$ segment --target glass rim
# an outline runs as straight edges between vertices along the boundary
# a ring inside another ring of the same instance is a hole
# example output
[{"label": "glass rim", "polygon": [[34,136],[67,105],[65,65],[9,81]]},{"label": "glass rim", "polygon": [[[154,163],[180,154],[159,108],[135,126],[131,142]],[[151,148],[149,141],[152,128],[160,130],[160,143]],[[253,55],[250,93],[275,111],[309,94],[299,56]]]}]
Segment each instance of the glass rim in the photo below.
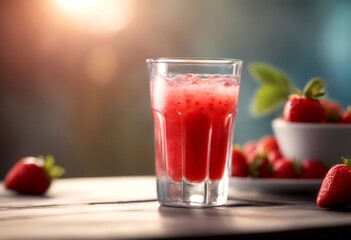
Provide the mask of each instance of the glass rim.
[{"label": "glass rim", "polygon": [[223,58],[200,58],[176,57],[161,57],[159,58],[150,58],[146,59],[147,64],[148,63],[170,63],[189,64],[225,64],[223,65],[230,64],[242,64],[243,61],[239,59]]}]

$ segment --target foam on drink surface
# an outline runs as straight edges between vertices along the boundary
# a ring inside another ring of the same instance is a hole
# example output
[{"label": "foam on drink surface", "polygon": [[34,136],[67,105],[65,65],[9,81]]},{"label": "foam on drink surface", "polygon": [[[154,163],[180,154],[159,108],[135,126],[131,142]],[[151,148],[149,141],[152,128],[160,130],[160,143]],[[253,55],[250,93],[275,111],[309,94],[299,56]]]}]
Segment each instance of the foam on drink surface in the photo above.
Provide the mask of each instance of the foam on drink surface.
[{"label": "foam on drink surface", "polygon": [[235,111],[237,104],[237,98],[239,91],[239,80],[237,77],[230,75],[205,75],[188,74],[184,75],[180,75],[169,78],[164,78],[160,76],[153,80],[152,86],[155,91],[152,97],[154,110],[155,109],[161,112],[170,110],[178,112],[180,115],[190,111],[200,110],[205,112],[220,111],[218,112],[227,111]]}]

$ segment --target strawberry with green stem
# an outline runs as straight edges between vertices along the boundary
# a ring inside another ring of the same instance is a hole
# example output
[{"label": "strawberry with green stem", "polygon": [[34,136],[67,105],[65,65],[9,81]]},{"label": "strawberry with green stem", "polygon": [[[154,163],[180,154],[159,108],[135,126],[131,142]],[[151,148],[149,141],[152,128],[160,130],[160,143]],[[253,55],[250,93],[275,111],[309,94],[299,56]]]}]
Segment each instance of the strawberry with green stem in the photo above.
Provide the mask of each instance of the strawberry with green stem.
[{"label": "strawberry with green stem", "polygon": [[351,206],[351,160],[349,159],[343,158],[343,164],[336,164],[329,170],[324,178],[319,191],[317,197],[316,201],[317,205],[323,208],[343,208]]},{"label": "strawberry with green stem", "polygon": [[259,152],[255,151],[248,156],[248,160],[249,166],[250,176],[256,178],[269,178],[273,176],[273,171],[272,164],[269,160],[266,152]]},{"label": "strawberry with green stem", "polygon": [[325,121],[325,112],[323,107],[319,100],[325,93],[325,83],[322,79],[318,78],[312,78],[306,85],[303,92],[296,90],[296,93],[291,95],[285,104],[283,112],[283,120],[290,122],[298,122],[319,123]]},{"label": "strawberry with green stem", "polygon": [[23,158],[16,163],[10,170],[6,176],[4,180],[4,184],[7,189],[15,191],[21,194],[32,194],[39,195],[43,194],[47,191],[51,184],[52,180],[58,178],[64,174],[64,170],[62,167],[55,165],[55,161],[53,156],[49,155],[45,158],[41,157],[27,157]]},{"label": "strawberry with green stem", "polygon": [[[253,63],[249,65],[249,72],[254,79],[259,83],[259,87],[256,92],[254,97],[252,100],[251,111],[253,115],[258,117],[267,115],[277,110],[283,105],[287,110],[286,117],[287,121],[300,122],[306,120],[309,122],[319,122],[325,120],[325,113],[321,114],[323,109],[318,99],[324,95],[325,95],[325,82],[319,77],[311,79],[307,84],[303,92],[294,87],[291,80],[285,72],[278,68],[268,64],[262,63]],[[311,108],[313,112],[308,112]],[[317,116],[312,116],[314,112]],[[306,113],[306,117],[302,116]]]}]

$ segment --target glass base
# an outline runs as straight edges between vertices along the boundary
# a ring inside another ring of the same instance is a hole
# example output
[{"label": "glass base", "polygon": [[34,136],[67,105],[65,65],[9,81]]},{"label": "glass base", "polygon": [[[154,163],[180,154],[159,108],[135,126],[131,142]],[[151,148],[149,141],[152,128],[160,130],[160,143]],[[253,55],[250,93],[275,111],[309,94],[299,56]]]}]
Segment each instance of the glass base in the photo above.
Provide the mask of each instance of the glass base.
[{"label": "glass base", "polygon": [[157,188],[158,200],[160,204],[164,206],[183,207],[210,207],[223,205],[227,200],[229,179],[225,177],[225,179],[214,181],[207,180],[203,182],[193,183],[189,183],[184,180],[181,182],[176,182],[169,180],[157,180]]}]

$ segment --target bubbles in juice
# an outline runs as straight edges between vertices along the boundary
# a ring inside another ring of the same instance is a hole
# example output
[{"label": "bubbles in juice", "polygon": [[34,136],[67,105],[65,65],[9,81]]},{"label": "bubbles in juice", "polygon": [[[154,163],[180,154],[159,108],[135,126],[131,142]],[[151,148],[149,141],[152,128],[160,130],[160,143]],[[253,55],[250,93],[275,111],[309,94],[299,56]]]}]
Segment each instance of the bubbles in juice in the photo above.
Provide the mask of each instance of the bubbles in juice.
[{"label": "bubbles in juice", "polygon": [[179,182],[183,180],[187,182],[201,182],[207,179],[214,180],[220,180],[223,176],[230,157],[230,153],[233,135],[234,121],[236,116],[240,82],[239,78],[229,75],[200,75],[189,74],[185,75],[181,75],[166,79],[160,76],[151,80],[151,98],[155,125],[156,173],[158,177],[170,179],[175,182]]}]

